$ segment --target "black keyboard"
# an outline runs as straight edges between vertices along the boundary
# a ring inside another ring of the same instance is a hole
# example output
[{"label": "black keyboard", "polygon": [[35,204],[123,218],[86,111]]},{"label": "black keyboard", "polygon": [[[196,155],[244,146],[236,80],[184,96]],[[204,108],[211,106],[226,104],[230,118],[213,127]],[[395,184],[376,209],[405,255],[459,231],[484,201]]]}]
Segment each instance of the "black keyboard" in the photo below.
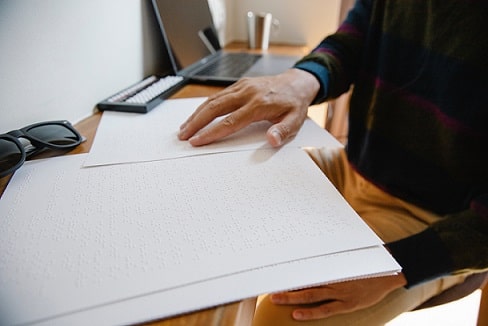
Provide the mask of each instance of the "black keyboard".
[{"label": "black keyboard", "polygon": [[107,99],[97,104],[100,111],[108,110],[143,113],[146,113],[159,104],[166,98],[171,95],[182,86],[186,83],[186,78],[179,76],[170,75],[161,78],[156,76],[150,76],[139,82],[113,95]]},{"label": "black keyboard", "polygon": [[209,75],[221,77],[241,77],[255,62],[261,58],[261,55],[257,54],[241,53],[226,53],[225,55],[216,60],[200,71],[195,75],[207,76]]}]

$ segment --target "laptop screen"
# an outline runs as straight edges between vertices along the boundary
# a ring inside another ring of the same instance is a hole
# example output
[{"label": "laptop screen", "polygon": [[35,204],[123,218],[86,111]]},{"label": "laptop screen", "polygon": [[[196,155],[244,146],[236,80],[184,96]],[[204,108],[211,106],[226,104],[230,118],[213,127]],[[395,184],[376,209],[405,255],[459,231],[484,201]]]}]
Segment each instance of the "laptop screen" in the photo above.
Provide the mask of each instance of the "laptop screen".
[{"label": "laptop screen", "polygon": [[172,54],[172,62],[176,71],[180,71],[205,58],[220,48],[216,36],[211,13],[208,5],[207,0],[153,0],[154,9],[159,21],[163,36],[167,46]]}]

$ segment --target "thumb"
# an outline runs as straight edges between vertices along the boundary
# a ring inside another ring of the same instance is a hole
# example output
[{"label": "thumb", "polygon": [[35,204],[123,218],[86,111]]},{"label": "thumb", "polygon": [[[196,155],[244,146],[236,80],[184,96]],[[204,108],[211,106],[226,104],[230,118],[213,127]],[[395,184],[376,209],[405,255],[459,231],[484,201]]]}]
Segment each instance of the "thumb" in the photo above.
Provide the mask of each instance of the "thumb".
[{"label": "thumb", "polygon": [[267,132],[267,139],[270,144],[274,147],[278,147],[282,145],[286,140],[292,136],[290,130],[290,129],[286,124],[282,123],[278,123],[270,127]]}]

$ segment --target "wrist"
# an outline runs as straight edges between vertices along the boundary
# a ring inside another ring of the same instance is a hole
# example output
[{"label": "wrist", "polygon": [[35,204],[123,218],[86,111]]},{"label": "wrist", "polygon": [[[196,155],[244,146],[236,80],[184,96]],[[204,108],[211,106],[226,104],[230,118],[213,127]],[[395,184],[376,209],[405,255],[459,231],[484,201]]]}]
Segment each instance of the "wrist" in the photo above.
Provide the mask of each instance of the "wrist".
[{"label": "wrist", "polygon": [[315,76],[315,75],[307,71],[296,68],[290,68],[282,74],[288,75],[287,76],[288,81],[292,87],[296,90],[301,99],[309,105],[313,102],[317,95],[320,89],[320,85],[319,81]]}]

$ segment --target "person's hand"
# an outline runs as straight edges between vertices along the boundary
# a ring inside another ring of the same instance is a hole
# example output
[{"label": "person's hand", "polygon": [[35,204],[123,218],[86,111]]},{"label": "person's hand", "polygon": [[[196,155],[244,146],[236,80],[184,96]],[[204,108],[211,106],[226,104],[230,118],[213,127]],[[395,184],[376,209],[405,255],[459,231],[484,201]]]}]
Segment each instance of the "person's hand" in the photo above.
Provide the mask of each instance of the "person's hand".
[{"label": "person's hand", "polygon": [[379,302],[389,293],[398,288],[405,286],[407,282],[402,273],[398,275],[363,279],[332,284],[300,290],[273,294],[270,297],[272,303],[283,305],[294,305],[301,304],[308,305],[308,306],[293,310],[292,317],[297,320],[310,320],[326,318],[338,314],[346,313],[369,307]]},{"label": "person's hand", "polygon": [[[208,144],[233,133],[256,121],[267,120],[274,124],[267,131],[268,142],[273,146],[279,146],[292,137],[298,132],[306,117],[308,107],[315,97],[320,86],[316,78],[310,73],[296,69],[290,69],[280,75],[254,78],[244,78],[209,98],[201,105],[197,109],[180,128],[179,140],[189,140],[191,145],[196,146]],[[224,115],[228,115],[211,126],[205,127],[216,118]]]}]

